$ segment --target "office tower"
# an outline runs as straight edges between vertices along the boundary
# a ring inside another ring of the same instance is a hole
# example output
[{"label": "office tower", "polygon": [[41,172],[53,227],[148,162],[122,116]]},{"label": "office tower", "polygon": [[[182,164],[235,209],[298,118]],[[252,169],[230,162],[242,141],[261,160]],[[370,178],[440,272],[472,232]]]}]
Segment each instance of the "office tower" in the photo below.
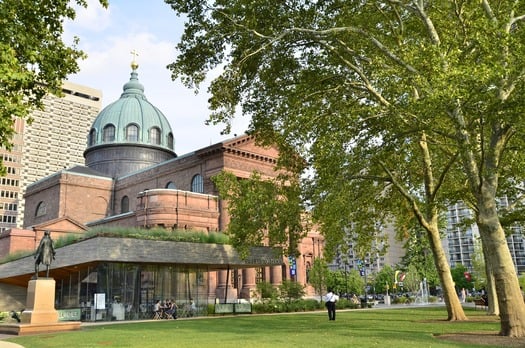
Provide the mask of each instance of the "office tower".
[{"label": "office tower", "polygon": [[60,170],[76,165],[84,165],[83,153],[85,149],[88,134],[92,123],[100,111],[102,92],[98,90],[65,81],[63,85],[63,97],[58,97],[51,94],[44,99],[45,110],[37,110],[31,113],[32,123],[18,119],[14,121],[16,133],[12,140],[14,148],[10,151],[0,150],[7,172],[6,176],[0,178],[0,232],[12,228],[19,228],[23,227],[24,205],[23,196],[28,185],[37,181]]}]

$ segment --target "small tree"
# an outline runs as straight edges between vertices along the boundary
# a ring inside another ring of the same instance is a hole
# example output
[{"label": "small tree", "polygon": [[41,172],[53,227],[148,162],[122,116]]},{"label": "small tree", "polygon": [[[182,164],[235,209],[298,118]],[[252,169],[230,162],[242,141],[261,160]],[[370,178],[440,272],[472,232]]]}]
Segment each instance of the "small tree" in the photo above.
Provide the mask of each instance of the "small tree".
[{"label": "small tree", "polygon": [[258,295],[259,295],[261,299],[275,299],[278,297],[278,293],[276,288],[269,282],[261,282],[256,284],[256,291]]},{"label": "small tree", "polygon": [[335,271],[330,271],[327,276],[327,282],[326,280],[327,287],[332,289],[336,293],[360,294],[364,292],[365,283],[363,277],[362,278],[357,270],[352,270],[349,272],[345,273],[339,270]]},{"label": "small tree", "polygon": [[305,294],[304,286],[301,284],[290,280],[286,280],[279,286],[279,290],[281,299],[287,302],[291,302],[293,300],[301,299]]},{"label": "small tree", "polygon": [[466,276],[467,270],[462,264],[458,264],[453,268],[451,270],[452,276],[458,290],[463,288],[467,289],[471,289],[473,288],[474,280],[472,275],[469,276],[471,277]]},{"label": "small tree", "polygon": [[321,258],[316,258],[313,262],[312,266],[309,272],[309,282],[315,290],[317,294],[322,297],[323,292],[326,288],[327,274],[328,276],[329,270],[327,264],[325,260]]},{"label": "small tree", "polygon": [[385,265],[376,275],[374,285],[375,289],[377,293],[387,293],[387,288],[389,291],[393,289],[394,274],[395,274],[394,270],[388,265]]},{"label": "small tree", "polygon": [[473,281],[473,287],[477,290],[487,287],[487,282],[486,267],[482,249],[481,242],[479,238],[474,240],[474,251],[472,255],[472,259],[473,273],[475,278]]}]

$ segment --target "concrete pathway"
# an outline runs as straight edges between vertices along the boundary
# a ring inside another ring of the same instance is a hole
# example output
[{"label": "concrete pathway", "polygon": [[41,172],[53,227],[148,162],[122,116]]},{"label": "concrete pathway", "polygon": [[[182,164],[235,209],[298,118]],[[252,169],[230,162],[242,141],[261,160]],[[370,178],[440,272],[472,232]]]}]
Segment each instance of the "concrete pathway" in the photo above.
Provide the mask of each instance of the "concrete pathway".
[{"label": "concrete pathway", "polygon": [[17,336],[12,335],[8,335],[0,334],[0,348],[22,348],[24,347],[20,345],[15,343],[5,341],[6,338],[17,337]]}]

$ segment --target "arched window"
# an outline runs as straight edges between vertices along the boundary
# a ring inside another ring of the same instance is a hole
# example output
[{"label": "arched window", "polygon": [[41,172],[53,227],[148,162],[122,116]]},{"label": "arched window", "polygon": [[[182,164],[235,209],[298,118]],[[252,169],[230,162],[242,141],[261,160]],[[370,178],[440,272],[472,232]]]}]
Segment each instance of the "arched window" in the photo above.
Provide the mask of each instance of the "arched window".
[{"label": "arched window", "polygon": [[199,173],[192,178],[191,189],[192,192],[201,193],[203,193],[204,192],[203,187],[203,178]]},{"label": "arched window", "polygon": [[89,134],[88,141],[88,146],[92,146],[96,144],[96,131],[93,127],[90,132]]},{"label": "arched window", "polygon": [[161,141],[161,132],[159,128],[157,127],[152,127],[149,132],[150,139],[150,143],[156,145],[160,145]]},{"label": "arched window", "polygon": [[126,141],[131,142],[138,142],[138,130],[139,130],[138,126],[134,124],[131,124],[126,127]]},{"label": "arched window", "polygon": [[176,185],[171,181],[167,183],[166,188],[169,189],[176,189]]},{"label": "arched window", "polygon": [[129,200],[128,196],[124,196],[121,200],[121,213],[124,213],[129,212]]},{"label": "arched window", "polygon": [[38,203],[35,213],[35,216],[38,217],[42,216],[46,214],[46,206],[45,202],[42,201]]},{"label": "arched window", "polygon": [[103,130],[103,142],[113,142],[115,139],[115,127],[111,124],[109,124],[105,126]]},{"label": "arched window", "polygon": [[174,140],[173,135],[174,134],[170,133],[168,135],[168,147],[173,150],[174,146]]}]

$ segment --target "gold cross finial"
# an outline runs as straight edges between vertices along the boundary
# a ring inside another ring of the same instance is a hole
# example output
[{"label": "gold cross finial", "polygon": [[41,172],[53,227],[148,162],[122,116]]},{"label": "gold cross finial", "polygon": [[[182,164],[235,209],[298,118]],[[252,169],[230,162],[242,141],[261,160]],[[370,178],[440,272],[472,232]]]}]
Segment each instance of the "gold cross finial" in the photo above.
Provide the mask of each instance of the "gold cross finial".
[{"label": "gold cross finial", "polygon": [[134,50],[130,52],[132,54],[133,58],[131,65],[131,67],[134,71],[135,70],[138,68],[138,63],[136,62],[136,58],[138,55],[137,51],[134,48]]}]

